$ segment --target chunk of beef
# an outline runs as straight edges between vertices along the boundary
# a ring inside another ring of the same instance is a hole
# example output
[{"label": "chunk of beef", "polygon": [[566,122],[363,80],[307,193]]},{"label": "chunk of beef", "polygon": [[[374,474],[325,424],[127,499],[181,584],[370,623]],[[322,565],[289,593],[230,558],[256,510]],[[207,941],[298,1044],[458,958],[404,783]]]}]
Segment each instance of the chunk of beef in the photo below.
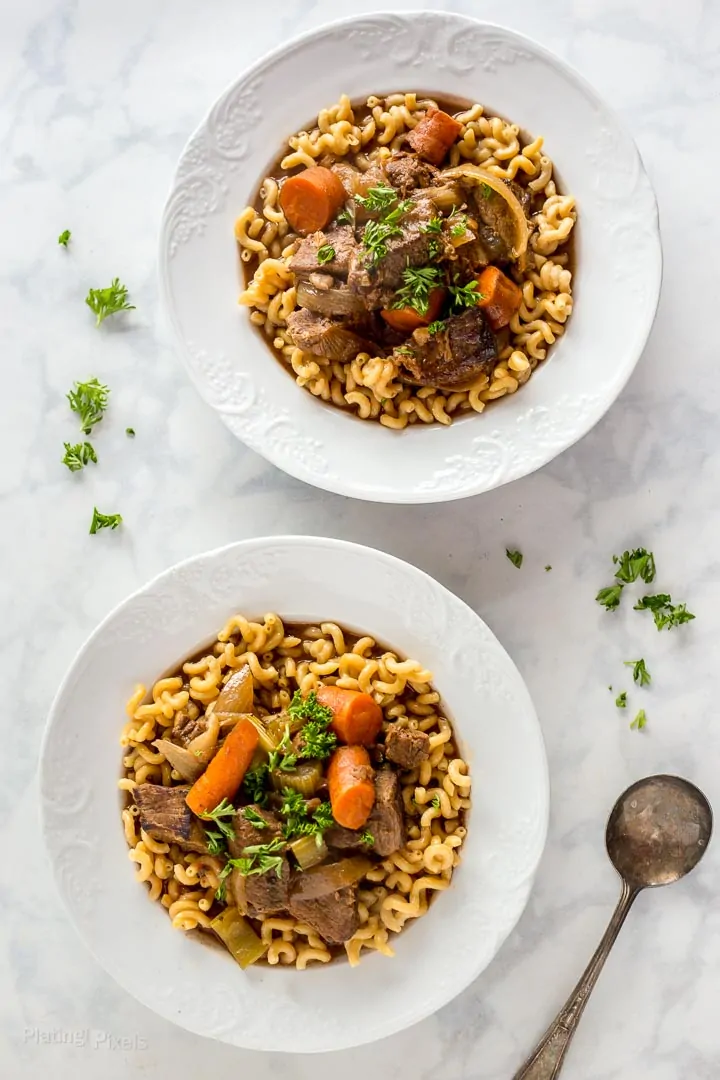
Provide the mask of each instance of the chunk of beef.
[{"label": "chunk of beef", "polygon": [[[282,856],[279,877],[277,870],[273,868],[262,874],[243,875],[235,868],[230,875],[230,895],[241,912],[255,918],[287,910],[291,875],[287,858],[279,852]],[[268,843],[282,835],[281,823],[278,817],[270,811],[255,806],[251,807],[266,821],[266,827],[261,829],[249,822],[241,810],[236,813],[232,822],[235,838],[228,842],[229,854],[234,858],[241,858],[246,847]]]},{"label": "chunk of beef", "polygon": [[[455,249],[455,257],[453,267],[453,273],[458,273],[463,281],[478,275],[479,270],[490,264],[490,255],[480,240],[476,239],[462,245]],[[486,229],[485,225],[479,228]]]},{"label": "chunk of beef", "polygon": [[340,320],[318,314],[306,309],[300,309],[291,313],[288,319],[288,329],[294,343],[304,351],[343,362],[352,359],[361,351],[373,351],[374,347],[372,343],[349,328]]},{"label": "chunk of beef", "polygon": [[375,778],[376,799],[374,807],[366,826],[372,835],[374,842],[372,850],[377,854],[384,857],[398,850],[404,842],[403,808],[398,775],[393,769],[386,768],[378,771]]},{"label": "chunk of beef", "polygon": [[[195,706],[192,711],[186,707],[175,714],[172,730],[172,740],[185,747],[206,730],[207,722],[205,715],[201,715]],[[196,715],[192,715],[193,711]]]},{"label": "chunk of beef", "polygon": [[389,728],[385,738],[385,753],[387,758],[398,765],[403,769],[414,769],[430,757],[429,738],[425,732],[394,726]]},{"label": "chunk of beef", "polygon": [[418,199],[399,223],[400,233],[386,240],[387,253],[373,265],[368,261],[368,257],[361,255],[351,268],[348,278],[348,287],[361,295],[369,308],[375,309],[385,307],[392,302],[395,292],[403,285],[403,272],[409,267],[425,266],[430,262],[433,249],[433,239],[437,245],[437,237],[425,231],[425,227],[431,219],[437,216],[433,203],[428,199]]},{"label": "chunk of beef", "polygon": [[[271,811],[252,805],[236,812],[232,820],[232,827],[236,838],[228,841],[228,847],[231,858],[240,858],[245,847],[268,843],[282,835],[282,824],[279,818]],[[246,818],[243,812],[246,808],[256,812],[266,823],[265,828],[259,828]]]},{"label": "chunk of beef", "polygon": [[[346,278],[357,248],[352,229],[348,226],[332,226],[323,231],[315,232],[304,239],[291,259],[289,265],[297,280],[308,280],[311,275],[319,272],[323,274]],[[326,262],[318,263],[317,253],[320,249],[327,246],[331,247],[334,253],[333,258]]]},{"label": "chunk of beef", "polygon": [[336,891],[310,899],[301,899],[290,893],[289,904],[290,913],[297,919],[312,926],[329,945],[339,945],[350,939],[359,927],[359,916],[357,908],[357,886],[347,886]]},{"label": "chunk of beef", "polygon": [[399,151],[394,153],[385,164],[385,171],[388,179],[393,186],[399,189],[404,198],[408,192],[436,184],[438,179],[438,170],[431,164],[422,160],[414,154]]},{"label": "chunk of beef", "polygon": [[487,252],[491,262],[506,262],[511,260],[516,233],[515,219],[505,199],[487,185],[482,185],[472,187],[470,196],[479,220],[478,238]]},{"label": "chunk of beef", "polygon": [[[375,777],[375,804],[364,830],[351,830],[336,825],[325,833],[325,842],[331,847],[341,851],[367,849],[382,857],[386,857],[401,847],[404,842],[403,809],[398,774],[392,769],[386,768],[378,771]],[[362,838],[363,832],[369,832],[373,838],[373,845],[368,849]]]},{"label": "chunk of beef", "polygon": [[520,203],[524,211],[527,218],[531,216],[534,193],[526,187],[515,181],[509,179],[504,181],[514,194]]},{"label": "chunk of beef", "polygon": [[410,346],[411,352],[395,352],[394,356],[407,368],[413,380],[421,385],[432,385],[443,389],[454,390],[466,388],[483,374],[490,375],[497,359],[497,341],[480,308],[474,307],[447,319],[444,329],[431,335],[425,328],[418,329],[413,334]]},{"label": "chunk of beef", "polygon": [[153,839],[167,843],[176,843],[185,850],[206,853],[208,849],[205,830],[186,804],[186,796],[190,789],[189,785],[172,787],[146,783],[137,785],[132,794],[135,804],[139,810],[139,824]]},{"label": "chunk of beef", "polygon": [[284,856],[280,865],[280,877],[274,868],[268,870],[264,873],[245,876],[237,868],[232,871],[230,877],[230,896],[240,912],[254,918],[288,911],[289,894],[291,875],[288,861]]}]

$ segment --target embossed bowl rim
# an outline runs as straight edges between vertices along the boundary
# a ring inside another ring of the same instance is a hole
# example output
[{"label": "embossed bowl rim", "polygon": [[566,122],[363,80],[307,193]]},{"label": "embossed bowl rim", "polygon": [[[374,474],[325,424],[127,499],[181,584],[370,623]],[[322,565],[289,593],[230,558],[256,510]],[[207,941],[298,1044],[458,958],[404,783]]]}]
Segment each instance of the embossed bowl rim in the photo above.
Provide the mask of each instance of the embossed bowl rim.
[{"label": "embossed bowl rim", "polygon": [[[621,121],[583,77],[541,45],[514,31],[452,12],[412,11],[358,15],[308,31],[256,62],[218,99],[183,151],[163,217],[159,260],[162,303],[178,350],[197,389],[237,437],[288,474],[326,490],[367,500],[395,503],[439,502],[481,493],[535,471],[577,441],[595,425],[622,391],[645,346],[658,303],[662,262],[656,200],[636,147]],[[280,141],[345,91],[353,98],[402,86],[482,100],[533,134],[542,133],[566,188],[576,195],[580,212],[575,311],[551,355],[519,393],[449,427],[417,425],[399,433],[353,418],[300,390],[233,302],[241,280],[232,232],[233,219],[250,198]]]},{"label": "embossed bowl rim", "polygon": [[[541,45],[516,32],[451,12],[412,11],[358,15],[309,31],[258,60],[219,98],[184,149],[163,217],[159,255],[161,298],[176,346],[198,391],[240,440],[290,475],[328,491],[379,502],[404,503],[437,502],[478,494],[535,471],[581,438],[597,423],[624,388],[645,346],[659,298],[662,262],[656,200],[634,142],[621,121],[583,77]],[[233,219],[250,198],[278,143],[345,90],[355,99],[371,92],[405,86],[483,100],[530,132],[543,134],[566,188],[576,195],[580,212],[575,313],[551,355],[519,393],[450,427],[416,425],[399,433],[348,416],[300,391],[234,303],[241,282],[232,231]],[[361,53],[355,39],[364,33],[365,53]],[[258,112],[242,126],[248,108]]]},{"label": "embossed bowl rim", "polygon": [[[523,912],[546,838],[549,799],[547,766],[539,724],[526,685],[504,649],[476,613],[423,571],[378,550],[322,537],[269,537],[240,542],[188,559],[162,573],[116,607],[87,639],[66,674],[51,709],[41,751],[40,784],[43,832],[58,889],[76,928],[101,965],[138,1001],[188,1030],[250,1049],[307,1052],[341,1049],[387,1036],[429,1016],[465,988],[489,963]],[[121,759],[118,737],[125,718],[124,705],[137,680],[148,684],[206,640],[238,609],[253,615],[276,609],[285,617],[329,618],[366,632],[431,666],[476,780],[464,856],[449,890],[438,897],[426,915],[396,939],[394,960],[370,952],[355,970],[343,962],[299,971],[258,967],[241,973],[229,956],[173,930],[165,912],[134,879],[120,819],[120,800],[116,786]]]}]

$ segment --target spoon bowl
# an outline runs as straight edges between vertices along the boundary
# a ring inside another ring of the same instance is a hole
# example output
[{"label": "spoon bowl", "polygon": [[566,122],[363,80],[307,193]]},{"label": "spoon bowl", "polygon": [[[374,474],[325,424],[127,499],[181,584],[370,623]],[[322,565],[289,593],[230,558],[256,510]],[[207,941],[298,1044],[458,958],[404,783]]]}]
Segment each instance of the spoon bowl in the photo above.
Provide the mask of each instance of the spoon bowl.
[{"label": "spoon bowl", "polygon": [[676,882],[693,870],[705,853],[712,833],[713,819],[711,807],[703,793],[687,780],[667,775],[656,775],[641,780],[629,787],[618,799],[609,817],[606,832],[606,846],[611,861],[622,878],[633,889],[653,888]]}]

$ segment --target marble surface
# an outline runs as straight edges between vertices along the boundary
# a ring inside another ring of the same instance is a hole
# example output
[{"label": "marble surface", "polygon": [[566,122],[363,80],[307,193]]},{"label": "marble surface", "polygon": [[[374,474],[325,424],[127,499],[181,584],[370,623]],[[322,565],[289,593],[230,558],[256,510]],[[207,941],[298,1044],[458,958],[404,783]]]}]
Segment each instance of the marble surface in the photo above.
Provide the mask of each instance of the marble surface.
[{"label": "marble surface", "polygon": [[[176,157],[204,109],[243,66],[290,35],[345,13],[373,10],[378,0],[291,0],[272,7],[228,0],[127,0],[121,5],[85,0],[0,0],[0,320],[6,376],[0,409],[2,528],[0,534],[4,763],[0,799],[0,1075],[14,1078],[192,1080],[201,1076],[250,1072],[256,1080],[380,1076],[384,1079],[506,1080],[564,999],[598,939],[619,890],[602,845],[605,815],[623,786],[650,771],[676,771],[697,781],[720,808],[713,641],[720,628],[717,489],[720,467],[714,258],[718,236],[714,180],[720,169],[720,7],[707,0],[610,0],[396,2],[396,8],[441,7],[482,15],[531,34],[580,69],[624,116],[634,131],[659,197],[666,264],[662,300],[650,342],[626,393],[594,432],[544,471],[502,490],[446,508],[370,506],[318,492],[288,479],[238,444],[197,397],[172,354],[159,318],[155,262],[158,218]],[[514,656],[536,701],[547,743],[554,792],[550,838],[531,902],[515,934],[491,968],[459,999],[417,1029],[358,1051],[311,1060],[244,1053],[185,1034],[137,1005],[104,974],[72,931],[56,896],[38,833],[36,767],[47,709],[66,666],[89,631],[127,592],[179,558],[242,536],[308,531],[372,543],[418,564],[460,594],[482,614]],[[720,841],[695,876],[680,885],[640,899],[591,1001],[564,1073],[568,1080],[707,1080],[720,1072],[720,916],[713,903],[720,884]],[[688,602],[698,621],[661,637],[646,618],[628,610],[608,616],[592,601],[597,588],[609,581],[611,553],[637,543],[654,547],[662,586]],[[63,440],[77,437],[64,395],[74,379],[97,375],[112,387],[112,408],[95,441],[102,463],[86,475],[71,476],[60,463]],[[98,331],[82,301],[89,286],[105,285],[116,273],[129,285],[137,311]],[[123,531],[87,535],[94,504],[125,516]],[[650,690],[633,690],[623,660],[643,655],[654,676]],[[631,689],[631,710],[617,712],[607,685]],[[627,726],[638,706],[646,707],[649,726],[640,734]],[[506,544],[526,553],[520,572],[504,558]],[[57,246],[56,237],[67,226],[74,234],[68,251]]]}]

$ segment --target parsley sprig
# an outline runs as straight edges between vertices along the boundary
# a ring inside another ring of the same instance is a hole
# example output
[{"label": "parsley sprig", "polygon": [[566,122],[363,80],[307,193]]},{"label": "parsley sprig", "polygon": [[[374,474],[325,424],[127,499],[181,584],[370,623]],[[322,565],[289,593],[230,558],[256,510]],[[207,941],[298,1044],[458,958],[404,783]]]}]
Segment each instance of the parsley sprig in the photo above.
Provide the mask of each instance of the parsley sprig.
[{"label": "parsley sprig", "polygon": [[268,823],[264,817],[258,811],[254,806],[247,806],[242,811],[242,815],[254,828],[261,830],[268,827]]},{"label": "parsley sprig", "polygon": [[252,802],[260,806],[264,806],[267,801],[267,794],[266,787],[269,771],[268,763],[264,762],[248,770],[245,775],[243,782],[243,787],[245,792]]},{"label": "parsley sprig", "polygon": [[266,844],[246,846],[240,857],[228,859],[225,865],[218,875],[220,883],[215,895],[218,900],[224,900],[226,893],[225,879],[235,868],[244,876],[259,875],[274,870],[279,878],[282,878],[283,855],[278,853],[285,847],[285,841],[279,837]]},{"label": "parsley sprig", "polygon": [[622,592],[624,587],[621,583],[601,589],[598,593],[595,600],[609,611],[617,609],[620,603]]},{"label": "parsley sprig", "polygon": [[369,258],[370,266],[374,266],[386,256],[388,252],[387,241],[394,236],[402,235],[402,230],[398,225],[372,220],[366,223],[362,238],[362,243]]},{"label": "parsley sprig", "polygon": [[356,202],[364,208],[368,213],[379,213],[390,208],[398,199],[398,193],[396,189],[390,186],[381,184],[369,189],[366,197],[356,193],[355,198]]},{"label": "parsley sprig", "polygon": [[92,535],[105,528],[116,529],[123,521],[122,515],[118,513],[106,515],[97,510],[94,506],[92,519],[89,532]]},{"label": "parsley sprig", "polygon": [[392,309],[411,308],[423,317],[428,314],[431,293],[440,284],[441,274],[437,267],[430,266],[415,268],[408,264],[402,275],[403,285],[396,293],[392,305]]},{"label": "parsley sprig", "polygon": [[427,330],[430,335],[434,335],[444,330],[446,326],[446,320],[436,320],[428,325]]},{"label": "parsley sprig", "polygon": [[615,574],[616,579],[624,584],[629,584],[635,582],[640,577],[644,582],[649,584],[654,580],[656,573],[654,554],[642,548],[631,551],[626,551],[620,556],[613,555],[613,562],[618,568]]},{"label": "parsley sprig", "polygon": [[114,278],[109,287],[97,289],[89,289],[85,302],[96,316],[96,326],[100,325],[107,317],[124,310],[134,310],[136,306],[127,303],[128,293],[127,287],[119,282],[119,278]]},{"label": "parsley sprig", "polygon": [[363,229],[362,243],[369,258],[369,266],[374,266],[386,256],[388,251],[387,242],[394,236],[402,235],[402,230],[399,225],[400,218],[412,208],[412,200],[408,199],[398,201],[398,194],[395,189],[386,185],[378,185],[369,189],[366,196],[356,195],[355,199],[367,212],[381,215],[379,220],[369,220]]},{"label": "parsley sprig", "polygon": [[322,265],[332,261],[335,257],[335,248],[330,244],[324,244],[317,249],[317,260],[318,264]]},{"label": "parsley sprig", "polygon": [[454,279],[455,283],[449,287],[449,290],[453,307],[458,309],[464,307],[470,308],[476,306],[481,299],[483,299],[483,294],[478,292],[478,281],[475,279],[463,285],[458,284],[458,275],[456,274]]},{"label": "parsley sprig", "polygon": [[625,666],[633,667],[633,679],[635,683],[642,686],[651,684],[651,677],[643,658],[637,660],[625,661]]},{"label": "parsley sprig", "polygon": [[293,752],[287,752],[291,744],[290,733],[290,726],[287,724],[282,738],[276,749],[270,752],[268,758],[268,767],[270,771],[278,770],[285,771],[290,771],[296,767],[298,759],[298,755]]},{"label": "parsley sprig", "polygon": [[95,377],[85,382],[75,382],[70,392],[66,395],[72,411],[79,416],[82,432],[87,435],[91,432],[92,427],[100,421],[107,407],[110,390]]},{"label": "parsley sprig", "polygon": [[89,442],[85,442],[72,445],[68,442],[64,443],[65,453],[61,461],[71,472],[80,471],[90,462],[97,463],[97,456],[95,450]]},{"label": "parsley sprig", "polygon": [[315,836],[318,846],[321,845],[323,833],[335,824],[329,801],[325,801],[309,815],[308,804],[302,794],[286,787],[282,792],[283,798],[279,813],[286,819],[283,826],[283,835],[288,839],[301,836]]},{"label": "parsley sprig", "polygon": [[300,691],[296,691],[288,708],[288,713],[293,719],[305,721],[300,733],[300,747],[299,757],[307,759],[324,759],[330,756],[337,744],[337,736],[328,729],[333,717],[332,710],[318,702],[315,691],[311,691],[304,699]]},{"label": "parsley sprig", "polygon": [[199,816],[205,820],[211,821],[216,825],[216,829],[205,830],[208,841],[208,850],[211,855],[218,855],[225,851],[227,845],[227,841],[235,839],[235,833],[231,824],[223,819],[233,817],[236,812],[235,807],[225,798],[212,810],[204,812]]},{"label": "parsley sprig", "polygon": [[695,615],[688,611],[685,603],[673,604],[669,593],[643,596],[634,606],[634,610],[652,610],[654,621],[659,632],[665,629],[669,630],[673,628],[684,624],[695,619]]},{"label": "parsley sprig", "polygon": [[641,730],[645,728],[647,721],[646,714],[644,709],[640,709],[631,723],[630,728],[634,730]]}]

